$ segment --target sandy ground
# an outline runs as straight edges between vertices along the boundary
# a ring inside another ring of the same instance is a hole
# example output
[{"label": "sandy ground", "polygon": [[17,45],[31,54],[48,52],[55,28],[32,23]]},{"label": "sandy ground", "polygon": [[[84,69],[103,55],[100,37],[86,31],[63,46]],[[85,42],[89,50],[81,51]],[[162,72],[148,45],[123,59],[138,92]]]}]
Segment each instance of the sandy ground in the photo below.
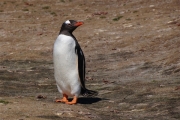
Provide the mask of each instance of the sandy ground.
[{"label": "sandy ground", "polygon": [[[0,3],[0,94],[0,120],[54,120],[65,119],[69,120],[74,119],[99,120],[103,119],[126,120],[132,119],[137,120],[151,119],[156,120],[176,120],[180,119],[180,29],[180,1],[178,0],[117,0],[51,0],[1,0]],[[85,54],[87,67],[86,70],[86,84],[87,88],[99,91],[99,96],[91,98],[80,97],[77,105],[68,105],[54,102],[55,99],[61,97],[57,90],[53,74],[52,50],[54,42],[59,32],[61,24],[67,19],[82,20],[85,24],[79,27],[74,33]]]}]

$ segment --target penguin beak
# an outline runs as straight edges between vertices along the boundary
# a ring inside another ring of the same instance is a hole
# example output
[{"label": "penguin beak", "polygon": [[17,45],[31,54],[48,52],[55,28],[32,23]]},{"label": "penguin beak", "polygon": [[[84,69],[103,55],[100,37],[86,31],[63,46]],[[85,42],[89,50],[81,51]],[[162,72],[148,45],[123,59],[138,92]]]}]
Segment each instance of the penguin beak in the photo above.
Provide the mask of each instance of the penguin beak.
[{"label": "penguin beak", "polygon": [[76,26],[78,27],[79,26],[83,25],[85,23],[81,22],[76,22],[75,25]]}]

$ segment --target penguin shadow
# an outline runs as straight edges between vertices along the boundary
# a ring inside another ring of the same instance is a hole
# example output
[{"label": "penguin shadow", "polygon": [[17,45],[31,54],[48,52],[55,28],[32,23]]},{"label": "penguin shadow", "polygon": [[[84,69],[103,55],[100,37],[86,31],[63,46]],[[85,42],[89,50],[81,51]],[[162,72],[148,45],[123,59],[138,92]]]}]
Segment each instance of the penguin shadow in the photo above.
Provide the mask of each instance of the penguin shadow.
[{"label": "penguin shadow", "polygon": [[81,104],[90,104],[98,102],[102,100],[101,98],[95,97],[81,97],[79,98],[78,99],[78,103]]},{"label": "penguin shadow", "polygon": [[[95,97],[80,97],[79,99],[78,97],[78,102],[76,103],[81,104],[90,104],[98,102],[102,100],[101,98]],[[69,98],[71,99],[67,99],[71,101],[73,99]]]}]

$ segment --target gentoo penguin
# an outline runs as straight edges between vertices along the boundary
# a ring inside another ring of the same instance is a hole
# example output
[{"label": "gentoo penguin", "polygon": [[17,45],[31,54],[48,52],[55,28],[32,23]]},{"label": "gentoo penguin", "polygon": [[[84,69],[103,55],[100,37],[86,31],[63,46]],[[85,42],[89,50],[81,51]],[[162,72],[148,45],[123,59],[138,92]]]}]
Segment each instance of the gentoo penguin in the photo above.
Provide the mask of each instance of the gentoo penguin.
[{"label": "gentoo penguin", "polygon": [[[79,44],[76,39],[72,33],[77,27],[83,24],[83,22],[78,22],[74,20],[67,20],[62,24],[61,29],[57,38],[54,44],[53,53],[54,70],[54,74],[58,90],[63,96],[63,98],[61,99],[56,100],[56,102],[63,102],[67,104],[76,104],[79,95],[88,96],[94,96],[98,94],[96,91],[94,91],[86,89],[85,84],[85,58],[82,50]],[[68,96],[73,96],[73,100],[69,102],[68,100]]]}]

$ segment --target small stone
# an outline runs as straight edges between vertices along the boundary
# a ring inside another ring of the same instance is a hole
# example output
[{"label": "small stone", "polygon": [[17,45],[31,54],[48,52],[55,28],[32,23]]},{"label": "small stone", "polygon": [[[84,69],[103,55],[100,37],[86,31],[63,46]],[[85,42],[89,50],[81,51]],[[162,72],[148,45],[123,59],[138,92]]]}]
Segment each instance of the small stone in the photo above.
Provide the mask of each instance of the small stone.
[{"label": "small stone", "polygon": [[166,86],[161,84],[160,87],[164,87]]},{"label": "small stone", "polygon": [[149,7],[154,7],[154,5],[150,5]]},{"label": "small stone", "polygon": [[46,99],[46,96],[40,95],[39,96],[38,94],[37,99]]},{"label": "small stone", "polygon": [[132,27],[134,25],[130,24],[124,24],[123,27]]},{"label": "small stone", "polygon": [[180,90],[180,86],[178,86],[174,89],[176,90]]},{"label": "small stone", "polygon": [[115,48],[111,49],[114,50],[118,50]]},{"label": "small stone", "polygon": [[115,102],[111,100],[108,102],[113,103]]},{"label": "small stone", "polygon": [[171,24],[176,24],[178,22],[174,21],[169,21],[166,23]]}]

